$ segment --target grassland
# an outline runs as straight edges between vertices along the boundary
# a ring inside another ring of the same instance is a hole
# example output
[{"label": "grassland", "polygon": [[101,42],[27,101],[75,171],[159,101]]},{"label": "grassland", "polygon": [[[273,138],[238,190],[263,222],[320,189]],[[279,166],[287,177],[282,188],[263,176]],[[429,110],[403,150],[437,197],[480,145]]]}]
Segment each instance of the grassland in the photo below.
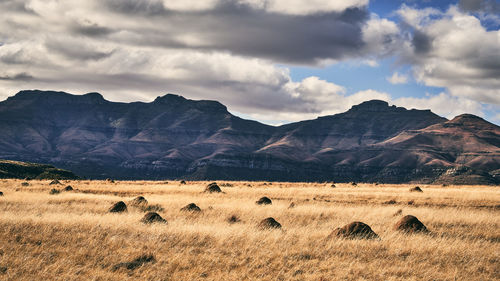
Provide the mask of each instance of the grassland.
[{"label": "grassland", "polygon": [[[299,183],[232,182],[232,186],[221,186],[224,193],[212,194],[202,193],[208,182],[192,182],[182,185],[178,182],[145,182],[63,181],[60,186],[49,185],[49,181],[30,181],[28,186],[22,186],[20,180],[1,180],[0,189],[4,194],[0,199],[0,280],[500,280],[500,187],[482,186],[422,186],[423,193],[408,192],[410,185],[382,185],[360,184],[356,187],[346,184],[337,184],[337,188],[331,188],[331,184]],[[368,224],[380,236],[381,240],[353,240],[328,237],[332,230],[353,221],[361,221]],[[145,212],[140,208],[131,206],[129,202],[138,195],[143,195],[168,223],[147,225],[139,223]],[[407,235],[395,231],[393,225],[406,213],[418,217],[432,233]],[[282,230],[260,230],[256,226],[265,217],[272,217],[282,224]],[[143,255],[152,255],[154,260],[133,269],[115,266],[124,262],[129,262]],[[120,200],[128,204],[128,213],[108,213],[109,206]],[[203,210],[199,214],[180,212],[179,208],[194,202]],[[52,195],[48,192],[53,188],[62,189],[69,184],[76,190]],[[264,195],[272,199],[272,205],[260,206],[254,202]],[[234,214],[242,221],[231,225],[226,219]],[[293,201],[296,207],[288,208]]]}]

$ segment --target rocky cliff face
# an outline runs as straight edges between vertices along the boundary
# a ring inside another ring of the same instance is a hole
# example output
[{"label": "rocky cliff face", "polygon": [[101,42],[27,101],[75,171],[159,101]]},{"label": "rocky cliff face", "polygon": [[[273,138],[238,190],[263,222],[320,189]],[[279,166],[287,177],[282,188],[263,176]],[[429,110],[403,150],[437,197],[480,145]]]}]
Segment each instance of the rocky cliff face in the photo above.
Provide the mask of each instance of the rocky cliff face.
[{"label": "rocky cliff face", "polygon": [[94,178],[157,179],[180,177],[199,179],[226,179],[367,181],[397,182],[445,180],[444,174],[450,169],[466,167],[472,179],[479,174],[482,182],[496,183],[498,179],[491,172],[500,169],[500,128],[473,115],[463,115],[449,121],[426,110],[409,110],[389,105],[382,101],[370,101],[354,106],[345,113],[275,127],[239,118],[230,114],[225,106],[215,101],[195,101],[169,94],[158,98],[150,103],[121,103],[109,102],[96,92],[78,96],[61,92],[23,91],[0,103],[0,127],[3,137],[0,141],[0,158],[48,163],[71,170],[80,175]]}]

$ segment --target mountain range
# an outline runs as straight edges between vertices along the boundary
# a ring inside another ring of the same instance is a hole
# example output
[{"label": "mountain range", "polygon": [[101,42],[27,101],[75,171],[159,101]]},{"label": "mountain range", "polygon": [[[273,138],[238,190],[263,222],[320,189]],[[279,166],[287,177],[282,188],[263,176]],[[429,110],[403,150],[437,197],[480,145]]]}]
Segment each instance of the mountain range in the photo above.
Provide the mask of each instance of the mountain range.
[{"label": "mountain range", "polygon": [[366,182],[402,183],[409,182],[473,184],[500,184],[500,128],[477,116],[464,114],[448,120],[427,110],[406,109],[378,100],[365,101],[343,113],[279,126],[271,126],[234,116],[220,102],[203,100],[196,101],[172,94],[162,96],[149,103],[141,102],[124,103],[107,101],[98,93],[78,95],[52,91],[25,90],[0,103],[0,158],[4,159],[51,164],[88,178],[143,179],[163,179],[180,178],[202,180],[214,179],[247,180]]}]

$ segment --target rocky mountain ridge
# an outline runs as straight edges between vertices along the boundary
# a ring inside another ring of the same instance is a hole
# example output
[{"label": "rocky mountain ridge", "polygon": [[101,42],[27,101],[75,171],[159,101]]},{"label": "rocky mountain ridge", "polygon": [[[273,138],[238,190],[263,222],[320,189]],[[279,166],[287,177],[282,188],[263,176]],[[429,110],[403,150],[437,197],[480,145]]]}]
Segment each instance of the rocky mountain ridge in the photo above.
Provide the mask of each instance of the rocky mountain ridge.
[{"label": "rocky mountain ridge", "polygon": [[[173,178],[251,180],[312,181],[417,182],[448,182],[497,184],[500,165],[500,128],[476,116],[467,114],[448,120],[426,110],[409,110],[376,100],[364,102],[343,113],[276,127],[237,117],[229,113],[225,106],[215,101],[196,101],[170,94],[156,98],[153,102],[120,103],[107,101],[98,93],[76,95],[60,92],[34,90],[21,92],[0,103],[0,127],[3,137],[0,141],[0,158],[51,164],[90,178],[144,179],[166,179]],[[453,173],[462,175],[454,178]]]}]

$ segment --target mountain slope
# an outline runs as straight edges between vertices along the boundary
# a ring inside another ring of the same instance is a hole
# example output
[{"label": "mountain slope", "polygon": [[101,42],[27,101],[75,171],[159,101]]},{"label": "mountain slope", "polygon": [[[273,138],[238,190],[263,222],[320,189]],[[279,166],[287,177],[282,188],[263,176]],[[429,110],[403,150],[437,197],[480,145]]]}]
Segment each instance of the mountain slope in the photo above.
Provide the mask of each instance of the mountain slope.
[{"label": "mountain slope", "polygon": [[0,142],[0,149],[2,156],[12,159],[25,159],[31,161],[55,163],[61,162],[65,167],[77,167],[85,170],[84,174],[95,173],[93,165],[105,167],[118,166],[135,169],[153,163],[153,169],[165,167],[170,170],[185,170],[191,161],[226,151],[245,150],[257,146],[269,137],[271,127],[252,121],[243,120],[228,113],[226,107],[217,102],[207,101],[191,101],[175,95],[168,95],[157,98],[153,103],[115,103],[104,100],[101,95],[94,93],[78,96],[60,92],[23,91],[0,104],[0,130],[4,133],[4,137]]},{"label": "mountain slope", "polygon": [[[0,142],[0,158],[53,164],[76,172],[81,175],[94,178],[155,179],[182,177],[196,179],[210,179],[311,180],[408,182],[413,181],[431,182],[437,180],[450,169],[464,167],[470,168],[469,173],[487,175],[499,168],[500,128],[472,115],[463,115],[449,121],[427,110],[409,110],[389,105],[382,101],[369,101],[353,107],[345,113],[274,127],[236,117],[229,113],[224,105],[214,101],[193,101],[170,93],[151,102],[116,103],[105,100],[100,94],[72,95],[65,92],[36,91],[22,91],[0,103],[0,129],[4,135]],[[487,180],[493,184],[498,179],[492,176]]]},{"label": "mountain slope", "polygon": [[78,176],[69,171],[64,170],[56,168],[51,165],[30,163],[15,161],[4,160],[0,160],[0,178],[32,179],[78,179]]},{"label": "mountain slope", "polygon": [[[438,116],[428,110],[407,110],[403,108],[389,105],[385,101],[372,100],[352,107],[349,111],[343,113],[281,126],[260,152],[279,153],[284,157],[294,157],[298,160],[303,159],[313,161],[321,158],[323,154],[335,151],[348,151],[380,142],[392,137],[405,130],[420,129],[438,123],[446,121],[446,119]],[[303,154],[288,154],[289,150],[295,151],[298,147]]]}]

